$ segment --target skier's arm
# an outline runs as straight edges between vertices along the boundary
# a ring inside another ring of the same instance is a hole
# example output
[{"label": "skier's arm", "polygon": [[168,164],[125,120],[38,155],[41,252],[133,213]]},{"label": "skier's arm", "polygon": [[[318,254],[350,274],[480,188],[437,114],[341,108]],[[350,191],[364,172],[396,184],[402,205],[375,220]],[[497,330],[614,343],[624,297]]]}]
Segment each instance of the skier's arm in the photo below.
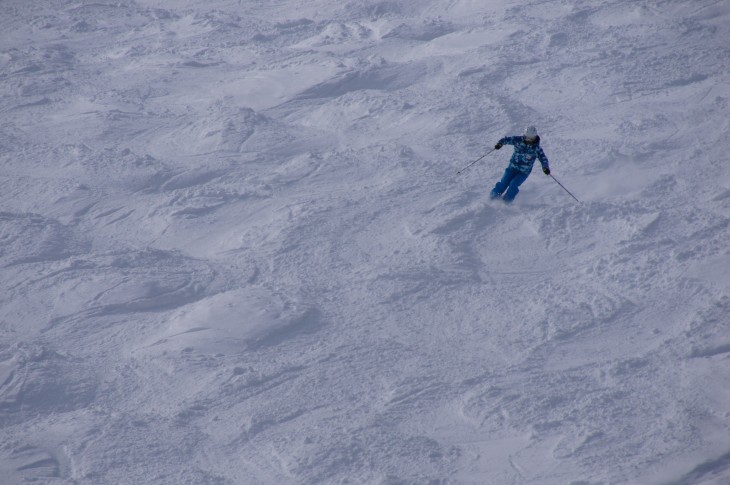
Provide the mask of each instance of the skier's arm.
[{"label": "skier's arm", "polygon": [[518,142],[521,137],[517,137],[513,136],[511,137],[504,137],[499,140],[495,146],[495,149],[500,149],[503,145],[507,144],[508,145],[514,145]]},{"label": "skier's arm", "polygon": [[544,152],[541,147],[538,147],[538,154],[537,152],[538,159],[542,167],[543,171],[546,175],[550,174],[549,162]]},{"label": "skier's arm", "polygon": [[504,137],[500,139],[498,143],[502,145],[514,145],[523,137],[511,136],[509,137]]}]

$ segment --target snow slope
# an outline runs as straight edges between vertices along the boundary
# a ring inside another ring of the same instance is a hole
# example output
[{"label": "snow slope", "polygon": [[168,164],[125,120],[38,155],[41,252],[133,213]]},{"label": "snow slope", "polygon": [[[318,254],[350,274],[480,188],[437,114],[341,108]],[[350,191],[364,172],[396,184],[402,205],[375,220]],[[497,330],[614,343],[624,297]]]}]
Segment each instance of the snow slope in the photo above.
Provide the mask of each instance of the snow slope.
[{"label": "snow slope", "polygon": [[[730,4],[721,0],[501,0],[279,1],[191,0],[2,0],[0,23],[0,483],[96,484],[730,484],[730,142]],[[487,200],[486,194],[508,161],[509,147],[489,155],[458,177],[455,172],[482,155],[504,134],[518,134],[529,123],[538,127],[555,176],[582,201],[578,203],[536,169],[511,207]]]}]

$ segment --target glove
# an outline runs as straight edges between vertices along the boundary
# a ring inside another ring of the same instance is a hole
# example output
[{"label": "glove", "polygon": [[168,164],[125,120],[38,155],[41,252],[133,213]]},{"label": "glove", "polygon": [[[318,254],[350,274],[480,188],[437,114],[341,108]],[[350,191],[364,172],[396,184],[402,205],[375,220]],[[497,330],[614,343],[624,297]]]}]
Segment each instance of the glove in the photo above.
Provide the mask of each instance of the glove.
[{"label": "glove", "polygon": [[550,175],[551,172],[550,171],[549,167],[543,167],[543,171],[545,175]]},{"label": "glove", "polygon": [[499,150],[503,145],[501,143],[497,143],[494,147],[494,149]]}]

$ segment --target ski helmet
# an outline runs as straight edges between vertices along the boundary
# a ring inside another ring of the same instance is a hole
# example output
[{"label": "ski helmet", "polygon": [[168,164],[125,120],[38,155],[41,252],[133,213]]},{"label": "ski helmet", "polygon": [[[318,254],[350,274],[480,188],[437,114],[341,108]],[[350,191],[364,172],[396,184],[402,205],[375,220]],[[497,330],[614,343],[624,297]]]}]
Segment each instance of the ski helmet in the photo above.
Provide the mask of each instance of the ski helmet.
[{"label": "ski helmet", "polygon": [[536,127],[532,126],[528,126],[524,132],[524,136],[525,142],[530,143],[535,143],[539,138]]}]

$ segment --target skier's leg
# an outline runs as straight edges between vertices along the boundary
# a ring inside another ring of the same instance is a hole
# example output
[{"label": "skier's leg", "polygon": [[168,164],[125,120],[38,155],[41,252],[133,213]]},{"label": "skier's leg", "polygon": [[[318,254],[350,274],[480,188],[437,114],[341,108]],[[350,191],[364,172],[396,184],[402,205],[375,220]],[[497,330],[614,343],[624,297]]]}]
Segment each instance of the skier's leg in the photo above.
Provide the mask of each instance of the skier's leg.
[{"label": "skier's leg", "polygon": [[509,203],[513,201],[519,191],[519,186],[527,179],[528,175],[520,172],[513,176],[509,183],[507,190],[503,198],[504,202]]},{"label": "skier's leg", "polygon": [[500,197],[505,191],[509,186],[513,179],[516,174],[516,171],[508,167],[505,171],[501,180],[496,183],[489,196],[493,199]]}]

